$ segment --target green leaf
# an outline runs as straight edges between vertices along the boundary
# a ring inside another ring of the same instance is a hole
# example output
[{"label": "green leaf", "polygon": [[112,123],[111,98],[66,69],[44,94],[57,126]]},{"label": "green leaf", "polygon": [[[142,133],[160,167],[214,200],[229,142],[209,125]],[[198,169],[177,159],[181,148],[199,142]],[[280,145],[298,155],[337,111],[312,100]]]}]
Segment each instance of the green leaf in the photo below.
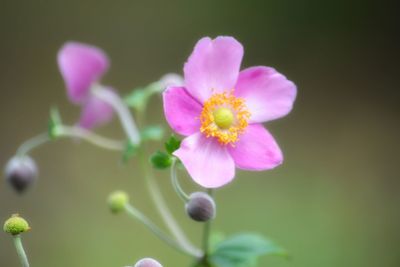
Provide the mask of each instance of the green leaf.
[{"label": "green leaf", "polygon": [[181,142],[181,140],[180,140],[173,135],[171,135],[171,136],[167,141],[165,144],[166,151],[170,154],[171,154],[178,149],[179,149]]},{"label": "green leaf", "polygon": [[148,126],[143,129],[140,133],[142,141],[158,141],[162,139],[164,135],[164,130],[161,126],[157,125],[152,125],[154,126]]},{"label": "green leaf", "polygon": [[256,266],[259,256],[264,255],[277,255],[287,257],[287,252],[270,240],[258,234],[250,233],[240,233],[232,236],[216,244],[210,256],[210,262],[219,267],[249,267]]},{"label": "green leaf", "polygon": [[158,169],[165,169],[171,166],[172,162],[172,157],[166,153],[165,152],[157,151],[157,152],[153,154],[150,158],[150,160],[154,167]]},{"label": "green leaf", "polygon": [[58,110],[56,107],[52,107],[50,111],[50,116],[48,124],[48,134],[50,138],[51,139],[53,140],[57,138],[59,133],[59,131],[58,133],[59,128],[62,124],[61,118]]},{"label": "green leaf", "polygon": [[137,152],[139,148],[139,146],[134,144],[129,141],[128,141],[125,147],[122,157],[122,161],[123,163],[127,163],[132,156],[136,155]]}]

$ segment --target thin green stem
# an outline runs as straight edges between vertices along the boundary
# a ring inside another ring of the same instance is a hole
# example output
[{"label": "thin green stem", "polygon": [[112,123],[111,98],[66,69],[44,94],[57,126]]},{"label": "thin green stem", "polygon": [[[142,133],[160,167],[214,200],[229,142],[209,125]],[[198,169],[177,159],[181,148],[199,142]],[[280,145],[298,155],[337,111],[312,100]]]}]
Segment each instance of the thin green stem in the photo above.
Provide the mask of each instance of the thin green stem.
[{"label": "thin green stem", "polygon": [[159,238],[165,242],[172,247],[185,254],[196,257],[198,255],[191,251],[191,250],[181,246],[178,242],[171,238],[167,235],[157,226],[147,217],[141,212],[131,205],[129,204],[125,205],[125,207],[127,214],[128,214],[141,222],[152,232]]},{"label": "thin green stem", "polygon": [[[125,147],[123,142],[104,137],[97,134],[86,129],[80,127],[74,126],[59,126],[57,129],[57,137],[69,137],[81,139],[86,141],[92,144],[105,149],[113,150],[122,151]],[[19,147],[17,151],[17,155],[22,156],[27,154],[36,148],[48,142],[52,141],[48,135],[49,134],[45,132],[27,140]]]},{"label": "thin green stem", "polygon": [[[205,261],[207,261],[209,250],[209,243],[211,226],[212,220],[208,220],[204,225],[203,233],[203,237],[202,246],[204,253],[203,257]],[[212,198],[213,194],[213,191],[214,190],[210,189],[209,188],[208,193]]]},{"label": "thin green stem", "polygon": [[189,197],[184,191],[180,185],[177,176],[177,170],[176,165],[177,161],[176,158],[173,158],[171,168],[171,173],[170,171],[171,177],[171,181],[174,188],[179,197],[186,203],[189,201]]},{"label": "thin green stem", "polygon": [[156,207],[161,217],[169,230],[176,239],[179,244],[184,247],[193,252],[193,255],[196,255],[196,257],[202,257],[202,252],[191,244],[191,243],[187,238],[178,224],[167,206],[160,189],[153,176],[150,172],[151,170],[147,167],[147,163],[145,155],[143,149],[139,154],[140,165],[142,166],[147,186],[150,196]]},{"label": "thin green stem", "polygon": [[[167,227],[172,234],[180,245],[194,252],[194,253],[198,258],[202,256],[202,251],[195,247],[188,239],[175,219],[167,205],[165,200],[158,185],[153,176],[152,171],[149,167],[147,159],[146,150],[146,143],[142,143],[141,148],[138,154],[139,164],[142,168],[142,171],[145,177],[146,184],[151,198],[157,210],[164,222]],[[138,125],[143,126],[145,122],[145,117],[146,105],[144,110],[137,113]]]},{"label": "thin green stem", "polygon": [[86,129],[78,127],[62,126],[60,126],[57,130],[59,131],[57,132],[60,137],[72,137],[81,139],[87,141],[92,144],[106,149],[120,151],[124,149],[124,144],[123,142],[107,138],[99,135]]},{"label": "thin green stem", "polygon": [[23,267],[29,267],[29,262],[26,254],[22,244],[21,236],[19,234],[14,236],[13,235],[14,244],[17,251],[17,253]]},{"label": "thin green stem", "polygon": [[31,138],[27,140],[23,143],[20,146],[17,151],[17,155],[21,155],[20,156],[28,154],[30,151],[50,141],[50,139],[47,133],[42,133],[38,135]]}]

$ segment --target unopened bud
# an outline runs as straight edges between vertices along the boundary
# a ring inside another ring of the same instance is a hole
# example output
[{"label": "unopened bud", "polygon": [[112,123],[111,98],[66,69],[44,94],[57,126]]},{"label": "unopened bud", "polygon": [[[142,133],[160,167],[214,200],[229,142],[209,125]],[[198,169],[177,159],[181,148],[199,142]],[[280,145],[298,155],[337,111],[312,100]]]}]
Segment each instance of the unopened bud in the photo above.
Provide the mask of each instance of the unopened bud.
[{"label": "unopened bud", "polygon": [[136,267],[162,267],[162,265],[157,261],[151,258],[145,258],[140,260],[133,266]]},{"label": "unopened bud", "polygon": [[25,155],[23,156],[15,156],[9,160],[5,168],[5,175],[6,179],[17,192],[21,193],[27,189],[36,179],[38,174],[38,170],[35,161],[30,157]]},{"label": "unopened bud", "polygon": [[19,234],[27,231],[31,229],[30,228],[28,222],[17,214],[13,214],[5,223],[3,228],[6,233],[9,233],[13,235],[17,235]]},{"label": "unopened bud", "polygon": [[125,209],[125,205],[129,202],[129,197],[125,192],[121,191],[116,191],[112,193],[111,193],[109,197],[108,198],[108,202],[107,200],[110,210],[114,213],[118,213],[124,210]]},{"label": "unopened bud", "polygon": [[215,216],[216,210],[216,206],[214,200],[207,194],[203,192],[194,192],[196,193],[192,193],[189,197],[189,200],[186,205],[186,211],[190,218],[191,218],[196,221],[203,222],[207,221],[214,218]]}]

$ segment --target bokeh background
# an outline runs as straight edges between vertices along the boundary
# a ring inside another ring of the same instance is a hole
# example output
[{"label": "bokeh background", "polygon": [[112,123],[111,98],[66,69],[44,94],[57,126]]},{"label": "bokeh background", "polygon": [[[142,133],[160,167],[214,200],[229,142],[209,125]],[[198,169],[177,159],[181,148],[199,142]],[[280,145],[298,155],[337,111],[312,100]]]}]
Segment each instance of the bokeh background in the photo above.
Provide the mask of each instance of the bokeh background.
[{"label": "bokeh background", "polygon": [[[52,105],[59,106],[64,122],[73,124],[79,115],[79,108],[70,104],[66,99],[64,85],[56,66],[56,52],[65,41],[74,40],[90,43],[102,47],[112,59],[112,68],[103,81],[116,87],[123,96],[136,87],[148,84],[168,72],[181,72],[183,64],[198,39],[203,36],[232,35],[242,42],[245,48],[244,67],[255,65],[274,66],[298,85],[298,99],[291,115],[266,125],[276,137],[285,153],[286,162],[274,171],[257,173],[239,172],[233,183],[217,192],[218,216],[213,229],[229,234],[244,230],[260,232],[271,237],[291,252],[292,258],[288,261],[272,257],[262,258],[259,266],[336,267],[400,266],[399,126],[399,27],[397,9],[384,1],[288,1],[232,1],[134,1],[43,1],[1,0],[0,5],[0,122],[0,164],[4,165],[24,140],[46,129],[49,109]],[[157,222],[161,222],[147,194],[142,175],[133,161],[127,166],[120,164],[120,154],[102,150],[88,144],[62,140],[44,146],[32,153],[40,167],[40,178],[34,188],[22,196],[16,195],[3,180],[0,184],[0,222],[16,211],[29,219],[33,230],[22,237],[33,266],[50,267],[90,266],[103,267],[129,265],[144,256],[155,256],[167,266],[188,266],[190,259],[165,246],[140,224],[123,215],[115,216],[110,214],[105,203],[108,193],[115,189],[124,189],[129,192],[133,203]],[[180,201],[171,189],[167,172],[157,171],[157,178],[171,207],[194,242],[200,243],[201,226],[186,218]],[[20,266],[10,236],[0,233],[0,266]],[[148,116],[148,121],[162,124],[169,130],[164,121],[160,98],[155,98]],[[104,135],[122,138],[123,134],[116,119],[111,125],[100,130]],[[184,188],[195,190],[194,184],[181,172]],[[160,148],[162,144],[153,144],[152,149]]]}]

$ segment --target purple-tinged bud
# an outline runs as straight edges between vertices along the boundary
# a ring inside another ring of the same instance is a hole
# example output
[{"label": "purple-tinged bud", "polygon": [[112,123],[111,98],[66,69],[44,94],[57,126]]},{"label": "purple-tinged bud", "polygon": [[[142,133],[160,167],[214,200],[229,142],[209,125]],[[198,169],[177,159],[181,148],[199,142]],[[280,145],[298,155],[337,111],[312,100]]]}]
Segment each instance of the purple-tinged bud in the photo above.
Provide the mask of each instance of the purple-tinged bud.
[{"label": "purple-tinged bud", "polygon": [[215,217],[216,210],[216,206],[214,201],[213,198],[206,193],[202,192],[194,192],[196,193],[192,193],[189,197],[189,201],[186,204],[186,211],[190,218],[191,218],[196,221],[203,222],[205,222]]},{"label": "purple-tinged bud", "polygon": [[162,265],[157,261],[151,258],[144,258],[140,260],[133,266],[136,267],[162,267]]},{"label": "purple-tinged bud", "polygon": [[20,193],[24,192],[37,178],[38,174],[38,170],[36,164],[34,160],[28,156],[24,155],[25,156],[15,156],[9,160],[5,168],[5,175],[6,179],[17,192]]}]

